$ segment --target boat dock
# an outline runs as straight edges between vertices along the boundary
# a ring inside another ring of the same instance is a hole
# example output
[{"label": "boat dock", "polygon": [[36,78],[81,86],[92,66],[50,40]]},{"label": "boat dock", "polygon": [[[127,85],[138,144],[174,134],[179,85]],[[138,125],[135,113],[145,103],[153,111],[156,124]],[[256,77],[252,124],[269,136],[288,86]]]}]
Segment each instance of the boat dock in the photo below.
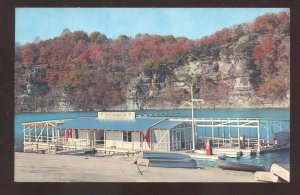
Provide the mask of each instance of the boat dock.
[{"label": "boat dock", "polygon": [[[145,139],[148,135],[143,133],[143,131],[130,133],[105,130],[85,129],[60,129],[59,125],[66,123],[73,119],[67,119],[63,120],[59,120],[39,121],[23,123],[24,129],[24,152],[34,152],[54,154],[67,154],[95,152],[110,155],[112,154],[131,155],[146,149],[142,148],[148,144]],[[288,131],[289,127],[289,120],[263,120],[256,118],[193,118],[170,116],[168,119],[168,125],[177,125],[181,122],[190,123],[193,121],[196,129],[195,136],[196,147],[192,155],[196,158],[217,158],[204,155],[205,141],[208,140],[212,141],[213,154],[221,156],[224,155],[231,157],[238,157],[242,155],[253,155],[268,151],[279,149],[272,147],[275,143],[272,136],[274,132]],[[187,145],[187,140],[191,138],[184,136],[183,131],[187,131],[188,125],[184,129],[178,128],[174,138],[170,135],[163,125],[158,129],[154,131],[158,132],[152,136],[161,134],[161,138],[157,139],[157,144],[165,146],[157,149],[166,148],[170,152],[186,151],[193,148]],[[289,132],[283,135],[276,140],[289,141]],[[156,119],[158,124],[167,119],[164,117],[158,116]],[[156,147],[150,147],[145,150],[151,150],[155,151]],[[110,147],[105,147],[108,142],[110,142]],[[134,136],[135,142],[128,139],[133,139]],[[105,139],[109,136],[110,140]],[[170,136],[169,139],[164,137]],[[184,144],[184,147],[180,146]]]},{"label": "boat dock", "polygon": [[[198,149],[205,148],[204,144],[206,140],[211,140],[214,153],[220,154],[224,153],[226,154],[236,156],[235,152],[239,152],[243,155],[252,155],[259,154],[262,150],[266,151],[266,148],[271,148],[275,144],[274,140],[273,133],[284,132],[289,135],[289,120],[285,120],[269,119],[270,120],[255,118],[186,118],[179,117],[175,118],[171,118],[171,120],[178,121],[190,121],[194,120],[195,125],[197,129],[197,133],[199,133],[197,141]],[[289,137],[284,139],[289,141]]]}]

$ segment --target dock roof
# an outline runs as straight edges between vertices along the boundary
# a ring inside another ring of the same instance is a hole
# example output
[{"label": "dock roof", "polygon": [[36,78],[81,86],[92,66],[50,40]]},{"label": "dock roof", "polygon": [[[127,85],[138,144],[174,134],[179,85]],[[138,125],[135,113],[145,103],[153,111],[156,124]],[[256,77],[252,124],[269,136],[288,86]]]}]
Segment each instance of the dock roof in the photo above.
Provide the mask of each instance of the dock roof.
[{"label": "dock roof", "polygon": [[161,118],[146,118],[144,117],[127,120],[103,119],[101,119],[93,117],[82,117],[70,121],[61,125],[57,126],[60,128],[65,128],[82,129],[86,129],[107,130],[111,130],[132,131],[141,131],[145,130],[161,120],[163,119]]},{"label": "dock roof", "polygon": [[174,121],[166,120],[162,122],[157,124],[158,125],[156,125],[150,128],[163,129],[170,129],[182,123],[182,121]]}]

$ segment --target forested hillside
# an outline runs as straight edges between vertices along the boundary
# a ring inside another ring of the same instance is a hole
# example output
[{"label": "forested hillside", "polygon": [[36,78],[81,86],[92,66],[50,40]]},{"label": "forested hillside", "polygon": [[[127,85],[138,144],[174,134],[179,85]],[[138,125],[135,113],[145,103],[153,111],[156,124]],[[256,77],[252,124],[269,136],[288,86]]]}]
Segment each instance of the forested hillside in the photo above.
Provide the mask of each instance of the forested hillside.
[{"label": "forested hillside", "polygon": [[193,82],[195,97],[202,99],[200,107],[263,107],[274,105],[285,107],[289,106],[290,58],[289,13],[282,12],[277,14],[270,13],[259,17],[251,24],[241,24],[223,29],[209,36],[196,40],[191,40],[184,37],[180,37],[143,34],[137,34],[134,38],[123,35],[114,40],[99,32],[87,33],[83,31],[70,32],[67,28],[59,37],[47,40],[37,40],[33,43],[15,46],[15,104],[16,112],[85,110],[136,109],[149,109],[176,108],[190,98],[190,86]]}]

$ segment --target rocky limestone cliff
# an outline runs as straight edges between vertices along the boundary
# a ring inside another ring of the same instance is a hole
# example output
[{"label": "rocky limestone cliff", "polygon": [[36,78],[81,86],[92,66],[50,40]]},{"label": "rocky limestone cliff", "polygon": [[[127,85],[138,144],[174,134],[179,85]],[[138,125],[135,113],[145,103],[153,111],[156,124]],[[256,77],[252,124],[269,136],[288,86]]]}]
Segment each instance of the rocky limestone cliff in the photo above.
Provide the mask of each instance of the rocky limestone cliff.
[{"label": "rocky limestone cliff", "polygon": [[[218,83],[223,82],[228,88],[228,93],[217,103],[209,97],[205,97],[201,103],[195,103],[195,106],[199,108],[206,108],[217,107],[226,108],[231,107],[256,108],[269,106],[276,107],[288,107],[289,103],[288,94],[285,101],[271,104],[261,104],[255,90],[255,79],[257,71],[256,71],[251,52],[254,46],[261,41],[261,37],[257,34],[250,34],[242,36],[238,41],[222,46],[217,56],[194,55],[190,55],[183,65],[175,67],[167,72],[155,74],[151,77],[147,77],[144,73],[130,82],[126,91],[127,99],[125,103],[119,106],[120,109],[124,108],[131,109],[162,109],[175,108],[169,101],[164,101],[159,97],[163,97],[166,92],[167,86],[171,85],[180,90],[184,90],[186,94],[185,99],[179,100],[177,106],[190,99],[190,89],[191,77],[194,81],[196,78],[205,76],[207,81],[208,80],[213,83]],[[197,94],[199,98],[206,96],[203,94]],[[196,88],[202,89],[204,87],[200,84]],[[193,83],[197,85],[197,80]]]}]

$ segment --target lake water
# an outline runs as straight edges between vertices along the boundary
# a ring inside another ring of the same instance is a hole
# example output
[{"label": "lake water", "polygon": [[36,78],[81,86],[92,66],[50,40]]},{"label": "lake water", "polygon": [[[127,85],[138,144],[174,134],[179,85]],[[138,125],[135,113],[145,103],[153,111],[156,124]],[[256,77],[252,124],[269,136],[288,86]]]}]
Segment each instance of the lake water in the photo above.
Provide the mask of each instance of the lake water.
[{"label": "lake water", "polygon": [[[202,109],[200,110],[195,110],[194,115],[197,118],[256,118],[267,119],[290,120],[290,113],[288,109]],[[72,119],[80,117],[96,117],[98,112],[58,112],[56,113],[23,113],[15,115],[15,151],[22,151],[23,147],[23,128],[22,123],[27,122],[40,121],[44,120],[65,119]],[[290,157],[289,151],[280,151],[282,152],[264,154],[256,157],[244,157],[239,159],[238,161],[247,162],[255,164],[262,165],[269,167],[273,163],[278,163],[284,165],[285,167],[289,167]],[[191,117],[191,110],[147,110],[143,111],[136,111],[136,115],[147,115],[170,116],[174,116]],[[198,136],[201,136],[203,132],[202,130],[198,129]],[[262,133],[262,137],[266,137],[266,134]],[[210,162],[207,164],[212,166],[214,165]],[[247,132],[242,132],[246,135],[247,135]],[[289,126],[285,127],[289,129]],[[254,133],[253,136],[257,136]]]}]

